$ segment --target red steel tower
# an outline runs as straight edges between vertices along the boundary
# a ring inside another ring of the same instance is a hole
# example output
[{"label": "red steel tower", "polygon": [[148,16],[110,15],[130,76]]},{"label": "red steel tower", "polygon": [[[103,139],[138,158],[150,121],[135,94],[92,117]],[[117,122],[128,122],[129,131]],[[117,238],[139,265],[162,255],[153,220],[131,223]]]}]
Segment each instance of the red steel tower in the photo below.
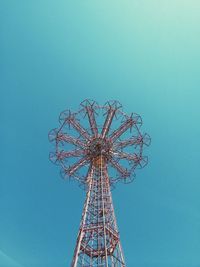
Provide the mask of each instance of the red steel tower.
[{"label": "red steel tower", "polygon": [[79,111],[73,113],[68,110],[61,113],[59,119],[60,123],[60,127],[49,132],[49,140],[55,143],[56,148],[54,152],[50,153],[50,160],[61,166],[61,174],[63,178],[72,178],[78,181],[87,191],[81,222],[71,267],[124,267],[126,266],[123,254],[112,201],[111,189],[117,181],[122,181],[129,184],[134,178],[134,173],[135,169],[144,167],[147,163],[147,157],[143,156],[143,145],[150,145],[150,137],[146,134],[141,134],[140,129],[142,123],[140,115],[135,114],[127,115],[122,111],[122,107],[118,101],[109,101],[104,106],[100,106],[94,101],[86,100],[81,103]]}]

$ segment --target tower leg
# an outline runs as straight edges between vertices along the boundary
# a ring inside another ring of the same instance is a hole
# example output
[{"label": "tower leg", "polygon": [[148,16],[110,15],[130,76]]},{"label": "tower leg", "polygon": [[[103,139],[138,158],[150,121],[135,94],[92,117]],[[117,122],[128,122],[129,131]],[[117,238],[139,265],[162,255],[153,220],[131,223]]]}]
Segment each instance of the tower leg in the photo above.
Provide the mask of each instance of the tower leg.
[{"label": "tower leg", "polygon": [[79,231],[71,267],[125,267],[125,263],[120,242],[119,233],[117,227],[116,220],[113,207],[108,174],[106,165],[102,163],[102,158],[99,163],[93,163],[87,178],[88,182],[88,189],[85,202]]}]

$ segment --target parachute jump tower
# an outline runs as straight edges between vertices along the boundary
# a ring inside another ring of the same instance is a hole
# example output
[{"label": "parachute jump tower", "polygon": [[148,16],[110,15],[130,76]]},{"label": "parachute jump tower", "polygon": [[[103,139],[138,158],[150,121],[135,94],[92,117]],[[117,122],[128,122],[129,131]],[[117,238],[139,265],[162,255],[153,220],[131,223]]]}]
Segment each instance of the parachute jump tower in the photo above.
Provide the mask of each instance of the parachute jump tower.
[{"label": "parachute jump tower", "polygon": [[124,267],[126,266],[123,254],[112,201],[111,188],[119,181],[126,183],[131,182],[135,176],[135,169],[144,167],[147,163],[147,157],[143,155],[143,147],[150,144],[150,138],[146,133],[141,135],[140,128],[142,123],[140,115],[135,114],[127,115],[122,111],[122,107],[120,103],[116,101],[109,101],[104,106],[100,106],[94,101],[86,100],[81,103],[78,113],[67,110],[61,113],[59,118],[60,124],[59,128],[51,130],[49,134],[49,140],[55,144],[55,152],[50,152],[50,160],[61,166],[61,176],[64,178],[75,179],[87,192],[82,215],[79,231],[73,257],[71,267]]}]

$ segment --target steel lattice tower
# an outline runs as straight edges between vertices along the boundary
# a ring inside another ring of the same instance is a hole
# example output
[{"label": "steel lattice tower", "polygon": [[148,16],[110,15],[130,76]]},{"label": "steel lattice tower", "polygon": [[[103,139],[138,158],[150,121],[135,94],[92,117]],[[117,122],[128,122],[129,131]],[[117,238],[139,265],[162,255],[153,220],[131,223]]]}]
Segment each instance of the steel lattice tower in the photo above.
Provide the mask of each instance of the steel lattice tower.
[{"label": "steel lattice tower", "polygon": [[[142,123],[140,115],[135,114],[127,115],[122,111],[122,107],[118,101],[109,101],[104,106],[100,106],[94,101],[86,100],[81,103],[80,111],[73,113],[68,110],[61,113],[59,119],[60,123],[60,127],[49,132],[49,140],[55,143],[56,151],[49,154],[51,161],[61,166],[61,174],[63,178],[72,178],[78,181],[87,191],[80,227],[71,267],[126,267],[120,242],[119,232],[117,227],[112,200],[111,189],[117,181],[122,181],[129,184],[134,178],[134,173],[135,169],[144,167],[147,163],[147,157],[143,156],[143,145],[150,145],[150,137],[146,134],[141,134],[140,129]],[[80,121],[84,120],[84,128]],[[73,132],[73,137],[69,132]],[[113,125],[114,130],[110,129]]]}]

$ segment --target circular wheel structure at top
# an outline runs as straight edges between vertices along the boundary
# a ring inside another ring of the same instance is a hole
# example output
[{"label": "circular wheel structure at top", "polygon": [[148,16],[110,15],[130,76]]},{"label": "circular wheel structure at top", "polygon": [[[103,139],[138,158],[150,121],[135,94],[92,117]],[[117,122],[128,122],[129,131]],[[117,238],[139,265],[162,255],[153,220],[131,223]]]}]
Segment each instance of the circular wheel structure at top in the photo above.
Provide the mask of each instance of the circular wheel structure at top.
[{"label": "circular wheel structure at top", "polygon": [[148,163],[148,158],[143,155],[143,147],[150,145],[150,137],[147,133],[142,134],[140,130],[142,123],[141,117],[137,114],[133,113],[129,116],[123,112],[121,104],[117,101],[110,101],[101,106],[97,102],[90,100],[85,100],[80,105],[80,109],[76,112],[72,112],[68,110],[62,112],[59,118],[60,126],[50,131],[49,136],[49,140],[55,144],[55,151],[50,153],[50,160],[54,163],[61,166],[61,174],[63,178],[72,178],[78,180],[83,186],[88,184],[87,178],[91,168],[95,168],[98,162],[103,162],[103,167],[107,169],[111,185],[118,181],[122,181],[126,183],[131,182],[135,176],[135,169],[142,168]]}]

